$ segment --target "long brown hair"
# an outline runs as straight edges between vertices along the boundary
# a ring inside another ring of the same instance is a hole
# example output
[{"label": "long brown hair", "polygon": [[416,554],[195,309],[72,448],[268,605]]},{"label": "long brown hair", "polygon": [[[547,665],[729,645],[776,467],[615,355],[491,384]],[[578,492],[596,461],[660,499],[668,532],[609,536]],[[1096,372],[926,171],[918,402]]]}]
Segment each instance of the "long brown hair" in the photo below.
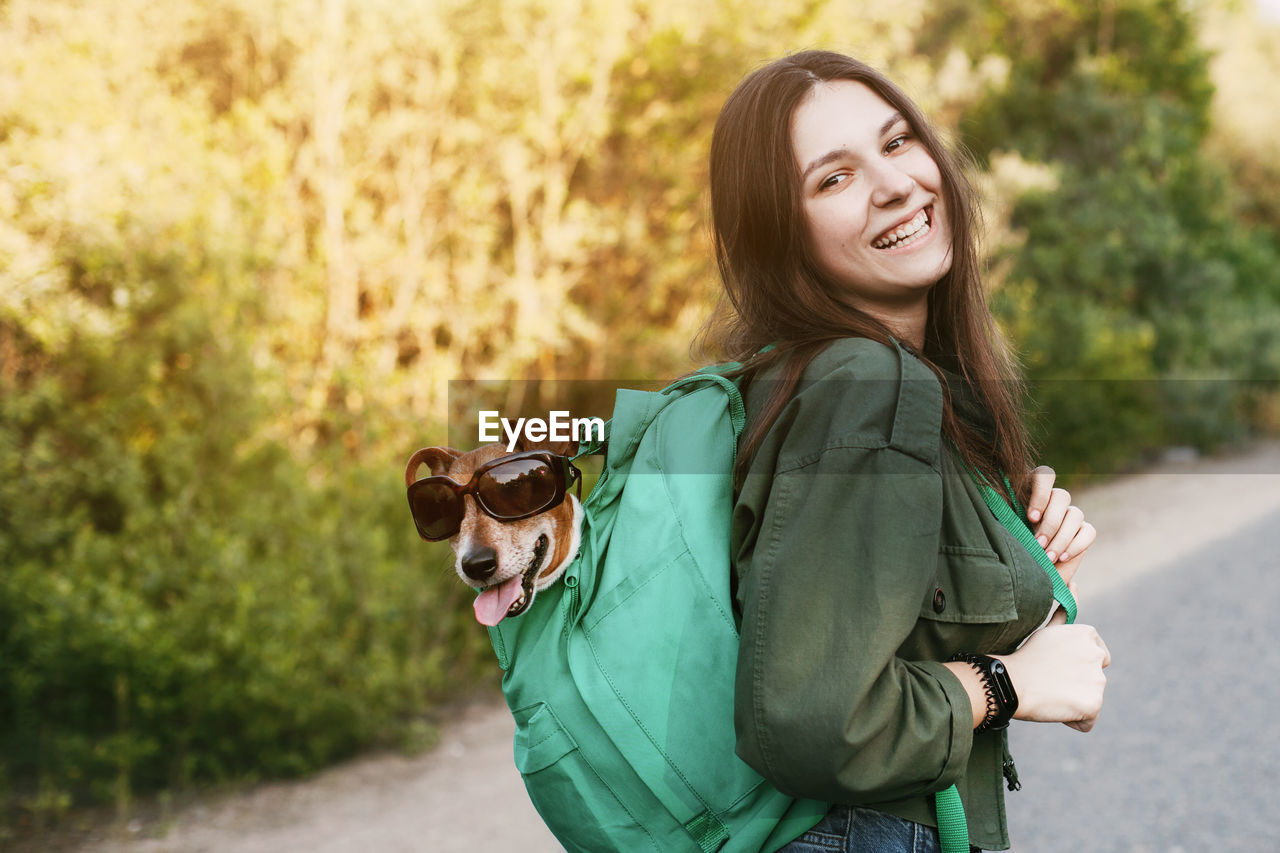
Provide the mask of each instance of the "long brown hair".
[{"label": "long brown hair", "polygon": [[[784,365],[759,417],[750,424],[737,457],[744,467],[789,399],[806,366],[833,339],[863,336],[889,345],[892,333],[880,321],[848,304],[814,259],[808,239],[790,128],[795,110],[816,85],[837,79],[864,83],[902,115],[938,165],[953,240],[951,268],[928,294],[928,318],[921,360],[938,375],[944,394],[943,431],[968,465],[997,482],[1004,471],[1023,496],[1030,455],[1027,433],[1020,414],[1021,377],[987,306],[977,246],[977,199],[960,154],[945,145],[919,109],[901,89],[872,67],[844,55],[825,51],[803,51],[777,60],[747,76],[725,102],[714,131],[709,162],[714,242],[725,297],[701,336],[744,364],[744,374],[755,375],[776,364]],[[962,377],[994,419],[991,436],[957,417],[941,366]],[[776,348],[759,354],[768,343]]]}]

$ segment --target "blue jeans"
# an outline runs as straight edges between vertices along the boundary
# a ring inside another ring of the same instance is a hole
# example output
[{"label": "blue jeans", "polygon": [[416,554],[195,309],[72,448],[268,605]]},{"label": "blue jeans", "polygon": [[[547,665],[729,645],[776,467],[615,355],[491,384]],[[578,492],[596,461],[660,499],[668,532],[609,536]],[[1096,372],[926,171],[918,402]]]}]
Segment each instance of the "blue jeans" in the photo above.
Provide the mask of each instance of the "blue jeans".
[{"label": "blue jeans", "polygon": [[777,853],[940,853],[941,847],[938,832],[935,828],[919,824],[883,812],[852,806],[834,805],[820,822],[807,832],[780,849]]}]

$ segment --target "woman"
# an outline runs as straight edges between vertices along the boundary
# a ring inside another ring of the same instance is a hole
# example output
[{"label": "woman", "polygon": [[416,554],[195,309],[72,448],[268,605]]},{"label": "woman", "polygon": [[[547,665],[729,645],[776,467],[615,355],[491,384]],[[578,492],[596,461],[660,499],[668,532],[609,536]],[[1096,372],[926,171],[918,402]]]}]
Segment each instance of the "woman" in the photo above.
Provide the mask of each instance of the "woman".
[{"label": "woman", "polygon": [[716,126],[711,157],[712,205],[718,260],[732,312],[724,338],[732,355],[746,362],[748,426],[741,448],[733,552],[742,630],[736,692],[738,754],[784,791],[836,804],[820,824],[785,849],[875,851],[938,849],[934,794],[957,784],[973,842],[983,848],[1008,848],[1001,776],[1016,784],[1002,726],[1008,718],[1060,722],[1088,731],[1100,710],[1109,654],[1094,629],[1053,616],[1049,577],[985,505],[978,483],[1009,483],[1025,499],[1041,545],[1069,582],[1094,534],[1046,469],[1030,472],[1016,376],[985,302],[975,246],[975,199],[960,167],[913,103],[883,75],[849,57],[813,50],[783,58],[749,76],[728,99]]}]

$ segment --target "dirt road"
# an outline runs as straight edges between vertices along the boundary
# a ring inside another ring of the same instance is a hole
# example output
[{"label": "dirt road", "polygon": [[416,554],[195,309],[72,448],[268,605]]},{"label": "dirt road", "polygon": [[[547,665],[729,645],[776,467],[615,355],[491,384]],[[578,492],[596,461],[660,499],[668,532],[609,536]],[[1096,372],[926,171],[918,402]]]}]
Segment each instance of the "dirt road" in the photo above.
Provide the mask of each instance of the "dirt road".
[{"label": "dirt road", "polygon": [[[443,731],[439,746],[417,758],[372,756],[337,767],[304,782],[265,785],[244,793],[211,797],[179,809],[169,820],[135,820],[131,825],[100,831],[94,839],[66,848],[116,853],[306,851],[428,851],[435,853],[518,850],[535,852],[559,850],[530,806],[510,757],[513,725],[499,697],[492,702],[471,707]],[[1082,490],[1075,496],[1100,534],[1079,575],[1082,606],[1120,590],[1138,578],[1236,530],[1242,530],[1280,508],[1280,444],[1268,444],[1219,460],[1168,461],[1147,472]]]}]

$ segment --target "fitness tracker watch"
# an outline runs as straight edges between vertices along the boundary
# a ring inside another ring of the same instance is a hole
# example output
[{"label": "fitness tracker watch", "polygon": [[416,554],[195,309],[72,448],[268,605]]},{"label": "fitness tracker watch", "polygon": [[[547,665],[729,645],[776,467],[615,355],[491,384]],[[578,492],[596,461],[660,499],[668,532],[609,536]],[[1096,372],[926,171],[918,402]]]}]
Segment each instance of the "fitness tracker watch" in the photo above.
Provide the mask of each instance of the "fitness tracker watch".
[{"label": "fitness tracker watch", "polygon": [[975,733],[1006,728],[1018,707],[1018,698],[1006,668],[1002,662],[988,655],[972,653],[957,653],[950,660],[970,664],[979,674],[987,700],[987,712],[985,718],[975,729]]}]

